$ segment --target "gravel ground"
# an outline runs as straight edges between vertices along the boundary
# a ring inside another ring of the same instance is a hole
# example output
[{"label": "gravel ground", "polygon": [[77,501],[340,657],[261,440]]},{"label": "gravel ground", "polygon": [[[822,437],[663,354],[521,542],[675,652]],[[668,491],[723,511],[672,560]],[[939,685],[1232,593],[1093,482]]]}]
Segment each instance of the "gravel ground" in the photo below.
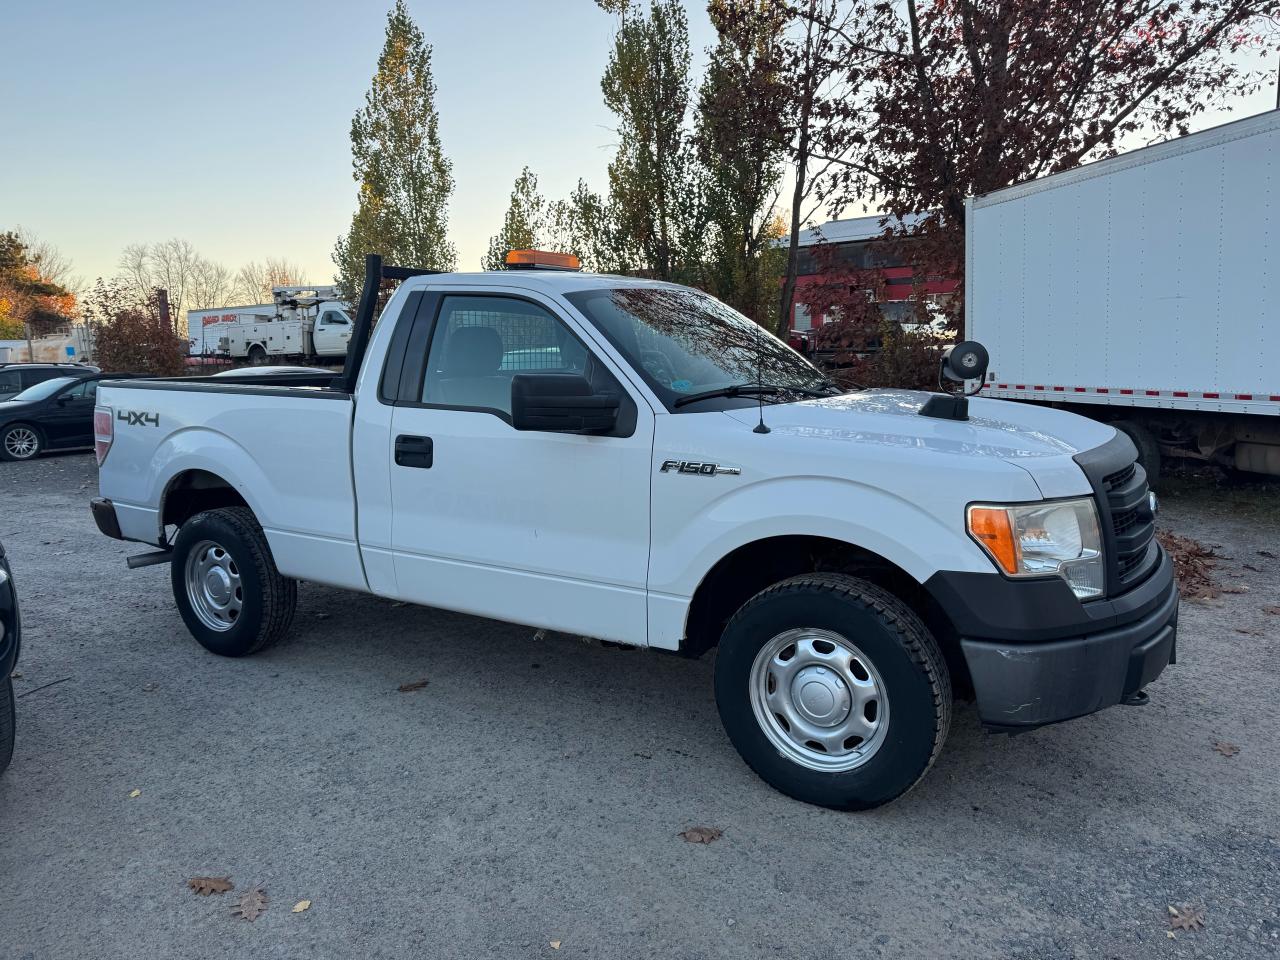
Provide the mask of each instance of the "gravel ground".
[{"label": "gravel ground", "polygon": [[[167,566],[126,571],[123,557],[140,550],[99,536],[86,509],[97,482],[91,455],[75,454],[0,466],[0,536],[12,557],[27,626],[18,679],[18,742],[13,766],[0,780],[0,956],[17,958],[208,957],[986,957],[1262,957],[1280,954],[1280,618],[1261,609],[1280,602],[1279,564],[1258,551],[1280,552],[1276,488],[1215,505],[1212,490],[1190,489],[1167,498],[1162,523],[1220,548],[1222,580],[1249,588],[1208,603],[1183,603],[1178,665],[1150,688],[1153,701],[1013,738],[983,734],[971,706],[960,707],[944,755],[924,782],[900,802],[868,814],[842,814],[801,805],[767,788],[738,760],[715,716],[710,663],[608,648],[512,626],[304,584],[291,642],[241,662],[209,656],[187,634],[170,600]],[[238,890],[263,885],[271,905],[254,924],[231,917],[232,894],[197,898],[183,884],[193,875],[231,875]],[[1167,938],[1168,904],[1203,903],[1206,929]],[[706,846],[683,843],[675,834],[695,824],[722,828],[723,839]],[[1219,740],[1240,745],[1231,758],[1214,751]],[[423,678],[427,687],[402,694],[398,685]]]}]

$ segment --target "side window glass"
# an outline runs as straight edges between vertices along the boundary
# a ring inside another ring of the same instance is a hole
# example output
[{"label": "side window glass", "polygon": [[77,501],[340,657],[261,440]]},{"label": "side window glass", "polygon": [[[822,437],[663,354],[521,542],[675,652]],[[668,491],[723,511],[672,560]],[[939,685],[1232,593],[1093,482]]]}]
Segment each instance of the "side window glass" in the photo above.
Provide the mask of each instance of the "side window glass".
[{"label": "side window glass", "polygon": [[[61,397],[72,399],[83,399],[86,395],[86,390],[89,384],[85,382],[82,382],[61,393]],[[93,385],[96,387],[96,383]]]},{"label": "side window glass", "polygon": [[22,388],[18,371],[10,371],[6,372],[0,371],[0,393],[20,392]]},{"label": "side window glass", "polygon": [[558,318],[536,304],[511,298],[474,296],[446,296],[442,302],[429,349],[422,396],[424,403],[488,409],[510,416],[511,380],[518,373],[588,373],[588,366],[596,367],[585,347]]},{"label": "side window glass", "polygon": [[321,325],[348,325],[348,319],[337,311],[329,310],[322,314],[320,321]]}]

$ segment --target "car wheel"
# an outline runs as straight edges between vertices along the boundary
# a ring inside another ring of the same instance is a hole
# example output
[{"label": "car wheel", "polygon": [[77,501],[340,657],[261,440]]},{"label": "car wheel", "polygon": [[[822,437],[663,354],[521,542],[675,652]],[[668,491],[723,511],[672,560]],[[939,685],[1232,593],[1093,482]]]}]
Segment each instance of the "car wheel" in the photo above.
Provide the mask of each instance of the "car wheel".
[{"label": "car wheel", "polygon": [[282,576],[276,567],[267,540],[251,511],[243,506],[201,512],[182,525],[175,540],[171,568],[172,589],[178,609],[191,634],[203,647],[221,656],[238,657],[250,655],[280,640],[290,628],[296,605],[296,581]]},{"label": "car wheel", "polygon": [[743,758],[762,779],[788,795],[813,804],[843,810],[866,809],[882,805],[905,793],[921,778],[940,752],[951,719],[952,691],[943,653],[919,617],[898,598],[871,583],[844,574],[816,573],[791,578],[762,591],[740,609],[727,626],[720,642],[715,669],[716,702],[727,734]]},{"label": "car wheel", "polygon": [[9,461],[29,460],[39,455],[43,448],[43,439],[37,427],[26,424],[12,424],[0,431],[0,458]]},{"label": "car wheel", "polygon": [[249,349],[247,358],[250,366],[263,366],[267,364],[268,358],[265,349],[259,345],[254,345]]},{"label": "car wheel", "polygon": [[4,773],[11,761],[14,747],[15,735],[15,705],[11,676],[5,676],[0,683],[0,773]]}]

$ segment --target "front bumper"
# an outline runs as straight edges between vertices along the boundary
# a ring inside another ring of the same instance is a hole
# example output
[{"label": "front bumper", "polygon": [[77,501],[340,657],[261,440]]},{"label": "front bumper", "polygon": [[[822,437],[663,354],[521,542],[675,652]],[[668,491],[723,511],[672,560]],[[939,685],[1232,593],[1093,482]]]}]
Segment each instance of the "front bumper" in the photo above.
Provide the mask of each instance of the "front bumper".
[{"label": "front bumper", "polygon": [[[1012,730],[1032,728],[1081,716],[1115,705],[1158,677],[1168,663],[1175,662],[1179,598],[1171,560],[1161,551],[1155,570],[1142,584],[1117,598],[1085,604],[1075,601],[1067,585],[1059,580],[1065,599],[1049,580],[1018,583],[997,576],[966,574],[938,574],[949,582],[934,584],[934,595],[948,612],[960,633],[960,643],[973,683],[980,719],[990,728]],[[1025,596],[1015,595],[1014,590],[1037,586]],[[974,576],[987,582],[975,589]]]}]

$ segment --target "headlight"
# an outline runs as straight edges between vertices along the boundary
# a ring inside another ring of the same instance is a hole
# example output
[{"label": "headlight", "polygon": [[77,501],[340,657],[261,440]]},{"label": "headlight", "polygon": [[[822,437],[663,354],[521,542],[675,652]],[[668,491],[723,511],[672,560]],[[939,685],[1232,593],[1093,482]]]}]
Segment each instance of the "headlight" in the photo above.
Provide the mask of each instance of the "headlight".
[{"label": "headlight", "polygon": [[1056,574],[1064,579],[1081,600],[1102,597],[1105,591],[1105,572],[1096,506],[1091,498],[1012,505],[970,505],[967,510],[968,532],[1008,576],[1029,577]]}]

